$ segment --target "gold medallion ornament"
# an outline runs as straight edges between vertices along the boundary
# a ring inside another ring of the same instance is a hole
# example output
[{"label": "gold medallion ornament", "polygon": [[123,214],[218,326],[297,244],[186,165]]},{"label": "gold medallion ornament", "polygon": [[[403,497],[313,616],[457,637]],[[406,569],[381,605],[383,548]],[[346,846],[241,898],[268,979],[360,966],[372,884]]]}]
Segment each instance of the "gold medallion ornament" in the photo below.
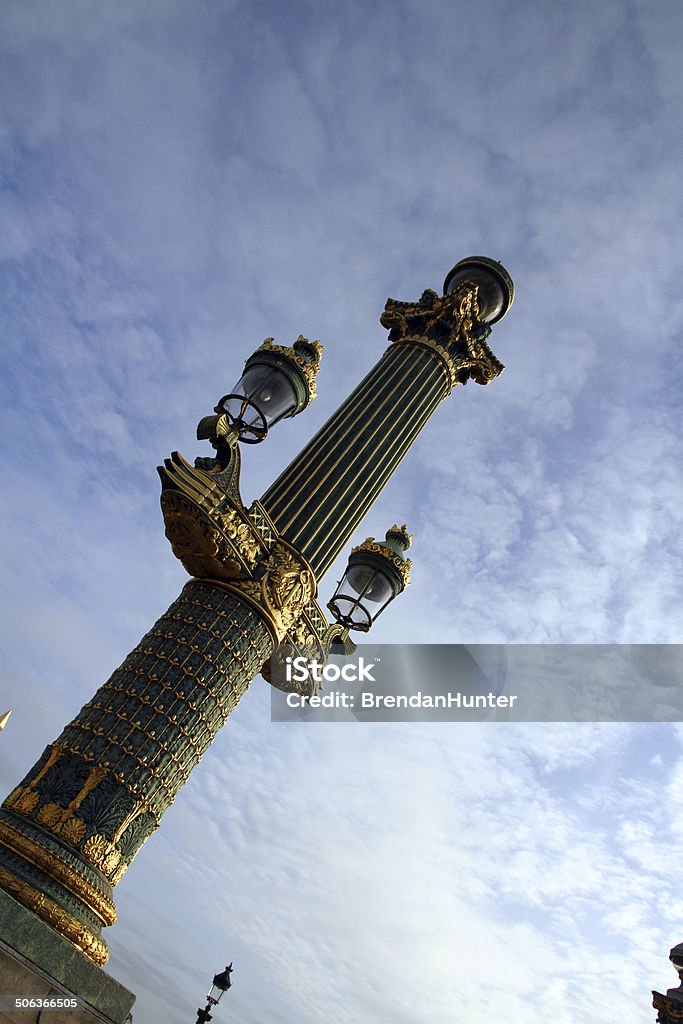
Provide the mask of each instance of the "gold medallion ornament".
[{"label": "gold medallion ornament", "polygon": [[310,567],[298,552],[284,541],[280,540],[273,547],[263,566],[261,578],[236,579],[224,584],[229,590],[246,599],[265,621],[271,632],[275,643],[281,642],[302,615],[307,605],[315,598],[317,590],[315,577]]}]

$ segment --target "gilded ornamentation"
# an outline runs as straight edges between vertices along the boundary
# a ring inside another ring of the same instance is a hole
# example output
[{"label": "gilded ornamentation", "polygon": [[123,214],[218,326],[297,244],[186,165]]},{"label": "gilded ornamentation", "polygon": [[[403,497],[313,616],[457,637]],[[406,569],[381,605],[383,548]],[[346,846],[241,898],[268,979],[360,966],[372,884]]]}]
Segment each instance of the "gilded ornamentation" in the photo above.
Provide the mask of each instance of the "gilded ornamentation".
[{"label": "gilded ornamentation", "polygon": [[200,469],[192,468],[177,452],[159,469],[163,485],[161,501],[166,533],[174,553],[192,576],[219,579],[231,579],[250,572],[264,552],[265,545],[259,529],[238,500],[220,488],[218,478]]},{"label": "gilded ornamentation", "polygon": [[116,870],[112,874],[110,880],[112,885],[115,886],[121,879],[125,873],[129,866],[129,863],[121,862]]},{"label": "gilded ornamentation", "polygon": [[226,544],[220,545],[221,538],[213,523],[194,502],[183,495],[170,491],[162,493],[161,502],[165,525],[165,533],[171,544],[173,552],[191,575],[200,576],[216,575],[220,577],[239,574],[239,565],[230,559]]},{"label": "gilded ornamentation", "polygon": [[400,526],[394,523],[388,532],[387,530],[387,536],[394,534],[404,537],[407,542],[406,547],[411,547],[414,536],[407,531],[407,524],[403,524]]},{"label": "gilded ornamentation", "polygon": [[382,325],[390,330],[389,339],[396,344],[413,344],[425,349],[441,364],[446,377],[448,392],[459,383],[464,383],[470,378],[483,385],[488,383],[503,371],[503,366],[491,351],[486,342],[490,328],[478,320],[477,286],[469,286],[466,282],[452,293],[441,297],[431,290],[426,290],[417,303],[389,299],[380,318]]},{"label": "gilded ornamentation", "polygon": [[0,885],[16,899],[52,927],[98,966],[104,966],[110,957],[104,941],[42,893],[38,892],[3,866],[0,865]]},{"label": "gilded ornamentation", "polygon": [[400,574],[403,581],[403,586],[407,587],[410,581],[410,571],[412,567],[412,561],[409,559],[402,559],[393,553],[390,548],[383,544],[378,543],[374,538],[369,537],[362,543],[353,548],[351,552],[352,555],[360,551],[368,551],[380,555],[390,561]]},{"label": "gilded ornamentation", "polygon": [[652,1003],[653,1007],[659,1011],[657,1019],[658,1024],[683,1024],[683,1002],[653,990],[652,994],[653,998]]},{"label": "gilded ornamentation", "polygon": [[277,533],[273,524],[264,506],[258,501],[254,501],[247,513],[249,519],[253,525],[256,533],[261,539],[263,545],[266,550],[270,550],[277,538]]},{"label": "gilded ornamentation", "polygon": [[222,526],[229,539],[235,542],[235,546],[244,560],[250,567],[254,566],[261,553],[261,545],[254,536],[252,524],[244,521],[236,511],[230,510],[222,513],[220,517]]},{"label": "gilded ornamentation", "polygon": [[318,340],[310,342],[303,335],[299,335],[295,344],[299,343],[307,346],[309,351],[312,349],[316,352],[314,357],[308,360],[303,357],[294,347],[285,347],[273,343],[273,338],[266,338],[259,348],[265,350],[281,354],[290,361],[295,363],[305,378],[309,394],[309,404],[316,396],[316,376],[319,370],[323,347]]},{"label": "gilded ornamentation", "polygon": [[300,617],[307,604],[316,596],[316,582],[313,572],[300,555],[284,541],[277,541],[264,565],[264,572],[259,580],[251,579],[230,581],[230,588],[249,599],[256,606],[269,624],[277,641],[281,642],[293,625]]},{"label": "gilded ornamentation", "polygon": [[301,681],[287,681],[283,668],[282,660],[293,653],[305,651],[307,657],[313,656],[321,664],[326,664],[332,647],[338,652],[353,653],[356,648],[349,638],[349,632],[347,628],[337,623],[329,624],[316,600],[310,600],[298,620],[290,627],[281,643],[262,667],[261,672],[264,678],[273,685],[285,692],[291,692],[306,696],[314,696],[321,690],[321,683],[311,677]]},{"label": "gilded ornamentation", "polygon": [[301,557],[296,555],[294,551],[283,543],[277,543],[266,565],[265,592],[272,607],[279,613],[283,635],[299,617],[307,603],[314,597],[316,590],[315,579],[312,572],[302,561]]},{"label": "gilded ornamentation", "polygon": [[62,750],[57,744],[53,744],[41,768],[35,776],[31,779],[26,787],[20,786],[16,787],[2,805],[24,815],[32,814],[40,799],[40,792],[35,788],[62,755]]},{"label": "gilded ornamentation", "polygon": [[75,846],[80,842],[85,833],[86,827],[84,822],[76,816],[68,816],[55,830],[56,834],[60,835],[65,841]]},{"label": "gilded ornamentation", "polygon": [[101,835],[93,835],[83,845],[82,852],[85,857],[108,877],[113,874],[120,862],[121,854],[111,842]]},{"label": "gilded ornamentation", "polygon": [[286,639],[287,643],[290,643],[297,647],[311,647],[316,645],[316,638],[314,634],[311,630],[310,624],[302,618],[292,626],[288,632]]},{"label": "gilded ornamentation", "polygon": [[111,925],[116,921],[117,915],[114,903],[86,878],[65,861],[58,857],[54,851],[47,850],[30,837],[25,835],[7,822],[0,821],[0,842],[22,856],[36,867],[54,878],[72,892],[100,917],[104,925]]},{"label": "gilded ornamentation", "polygon": [[21,787],[17,787],[7,799],[3,805],[22,814],[27,815],[31,813],[35,808],[40,798],[38,791]]},{"label": "gilded ornamentation", "polygon": [[86,824],[80,819],[55,803],[47,803],[41,807],[35,818],[37,822],[72,845],[77,845],[84,836],[86,829]]},{"label": "gilded ornamentation", "polygon": [[[82,840],[87,828],[86,822],[73,813],[79,808],[90,792],[100,783],[107,773],[106,767],[94,766],[88,770],[87,775],[74,798],[64,807],[53,801],[48,801],[42,805],[35,816],[36,822],[68,843],[75,846]],[[25,802],[35,805],[40,795],[36,790],[27,791],[24,795],[31,798]],[[63,748],[59,749],[59,757],[64,753]],[[22,809],[15,804],[12,809]],[[40,775],[45,775],[45,769]]]}]

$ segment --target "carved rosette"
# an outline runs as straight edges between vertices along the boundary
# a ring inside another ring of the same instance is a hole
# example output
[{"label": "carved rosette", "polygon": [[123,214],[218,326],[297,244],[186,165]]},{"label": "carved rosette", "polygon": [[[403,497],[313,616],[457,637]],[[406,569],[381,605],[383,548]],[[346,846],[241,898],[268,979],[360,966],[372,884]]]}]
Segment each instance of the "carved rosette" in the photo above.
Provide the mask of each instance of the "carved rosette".
[{"label": "carved rosette", "polygon": [[445,396],[459,383],[472,379],[483,385],[488,383],[502,372],[504,366],[493,354],[486,342],[491,329],[478,321],[477,287],[464,285],[450,294],[441,296],[428,288],[417,303],[388,299],[380,319],[383,326],[389,329],[389,340],[394,344],[413,344],[425,349],[440,364],[445,376],[447,388]]}]

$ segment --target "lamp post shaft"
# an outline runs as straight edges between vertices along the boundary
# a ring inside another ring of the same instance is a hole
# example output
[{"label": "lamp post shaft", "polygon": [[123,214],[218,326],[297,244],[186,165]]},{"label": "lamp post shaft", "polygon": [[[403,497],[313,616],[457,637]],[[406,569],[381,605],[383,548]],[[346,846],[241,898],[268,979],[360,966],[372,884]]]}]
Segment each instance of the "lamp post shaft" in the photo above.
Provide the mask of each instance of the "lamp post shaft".
[{"label": "lamp post shaft", "polygon": [[405,346],[391,346],[362,382],[260,499],[280,534],[296,547],[307,560],[319,580],[325,574],[373,503],[447,390],[447,383],[439,365],[426,351]]},{"label": "lamp post shaft", "polygon": [[303,555],[319,580],[325,574],[367,512],[432,414],[455,385],[471,377],[485,384],[504,369],[486,345],[487,328],[473,339],[473,321],[477,314],[476,291],[465,287],[451,296],[440,297],[428,290],[417,304],[388,299],[381,321],[389,330],[392,343],[372,370],[260,499],[277,530]]},{"label": "lamp post shaft", "polygon": [[[329,625],[315,600],[317,585],[439,403],[456,384],[470,377],[485,385],[503,369],[486,345],[487,330],[477,319],[477,288],[469,284],[442,298],[427,290],[416,304],[388,300],[381,321],[390,331],[390,345],[380,361],[278,479],[249,510],[242,505],[238,488],[239,458],[234,451],[213,468],[189,466],[176,452],[162,468],[162,509],[173,550],[193,577],[174,603],[45,753],[0,808],[0,886],[28,907],[95,962],[105,964],[108,953],[99,932],[117,917],[111,892],[146,839],[279,641],[329,643],[342,627]],[[310,379],[310,345],[300,337],[294,357]],[[270,345],[268,358],[277,361],[284,350]]]}]

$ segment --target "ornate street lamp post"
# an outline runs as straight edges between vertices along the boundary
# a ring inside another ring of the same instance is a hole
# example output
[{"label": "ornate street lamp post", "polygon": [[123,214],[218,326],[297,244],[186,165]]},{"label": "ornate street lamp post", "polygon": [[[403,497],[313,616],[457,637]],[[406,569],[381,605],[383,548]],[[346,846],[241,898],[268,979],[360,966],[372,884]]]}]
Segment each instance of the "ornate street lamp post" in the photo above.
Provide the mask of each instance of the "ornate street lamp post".
[{"label": "ornate street lamp post", "polygon": [[0,885],[98,965],[109,957],[100,930],[116,920],[112,891],[255,676],[263,670],[278,643],[318,648],[322,659],[332,643],[348,641],[348,628],[364,629],[407,584],[409,564],[402,553],[411,541],[404,527],[393,527],[382,542],[369,539],[352,553],[348,568],[329,605],[338,621],[330,625],[316,600],[318,580],[326,573],[437,406],[461,382],[488,383],[504,369],[486,344],[491,324],[501,319],[513,301],[513,283],[500,263],[479,256],[459,262],[446,278],[443,296],[427,289],[416,303],[388,300],[381,318],[391,343],[377,364],[260,499],[246,509],[239,494],[239,440],[256,444],[278,420],[301,412],[314,397],[321,347],[301,337],[289,348],[266,341],[247,362],[240,382],[198,426],[198,437],[211,441],[216,457],[198,459],[192,467],[176,452],[160,467],[162,512],[171,546],[191,577],[178,598],[43,755],[0,808]]}]

